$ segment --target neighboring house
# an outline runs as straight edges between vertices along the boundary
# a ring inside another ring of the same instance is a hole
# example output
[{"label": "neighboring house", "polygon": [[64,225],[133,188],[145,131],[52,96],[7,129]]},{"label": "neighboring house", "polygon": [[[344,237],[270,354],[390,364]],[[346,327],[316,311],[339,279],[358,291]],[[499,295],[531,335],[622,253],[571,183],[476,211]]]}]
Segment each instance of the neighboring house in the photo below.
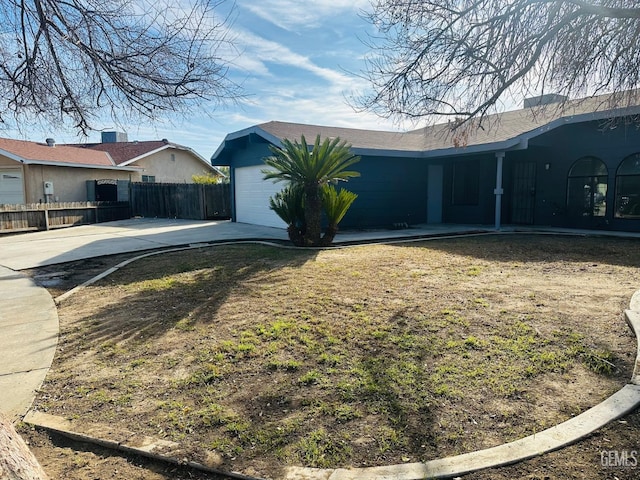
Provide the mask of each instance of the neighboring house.
[{"label": "neighboring house", "polygon": [[109,188],[117,188],[117,181],[129,180],[140,176],[140,169],[136,167],[120,167],[104,152],[88,150],[70,146],[57,145],[49,138],[47,143],[41,143],[0,138],[0,204],[12,204],[87,201],[87,182],[109,182]]},{"label": "neighboring house", "polygon": [[166,139],[155,141],[127,141],[126,134],[115,132],[102,132],[102,143],[86,144],[78,144],[74,146],[108,153],[117,166],[124,167],[136,167],[142,169],[139,179],[134,181],[165,183],[193,183],[193,175],[209,174],[219,176],[225,176],[208,161],[190,148],[170,142]]},{"label": "neighboring house", "polygon": [[192,175],[207,173],[222,175],[220,171],[191,149],[164,140],[139,142],[127,142],[125,135],[114,132],[103,132],[103,143],[91,144],[57,145],[52,138],[43,143],[0,138],[0,204],[11,204],[65,202],[103,200],[128,200],[128,182],[192,183]]},{"label": "neighboring house", "polygon": [[363,158],[354,168],[362,175],[344,185],[359,196],[341,223],[344,228],[388,227],[395,224],[451,223],[493,225],[547,225],[580,228],[640,231],[640,133],[638,121],[640,102],[620,109],[618,96],[610,95],[566,102],[562,108],[549,104],[558,100],[557,96],[545,96],[525,100],[526,108],[485,117],[481,128],[453,132],[450,124],[441,124],[402,133],[272,122],[254,126],[228,135],[212,157],[213,165],[230,165],[234,221],[285,228],[284,224],[269,208],[268,198],[282,188],[283,184],[262,180],[263,158],[270,155],[269,145],[280,146],[283,139],[299,140],[302,133],[311,144],[318,133],[323,137],[339,137],[352,145],[353,152]]}]

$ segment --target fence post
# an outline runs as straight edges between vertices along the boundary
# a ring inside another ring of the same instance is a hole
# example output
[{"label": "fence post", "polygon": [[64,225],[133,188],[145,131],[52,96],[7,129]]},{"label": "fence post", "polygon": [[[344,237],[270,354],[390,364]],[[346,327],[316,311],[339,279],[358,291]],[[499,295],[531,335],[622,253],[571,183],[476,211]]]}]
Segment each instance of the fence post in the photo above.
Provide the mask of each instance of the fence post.
[{"label": "fence post", "polygon": [[48,231],[50,228],[50,224],[48,210],[48,209],[45,203],[43,212],[44,212],[45,227],[45,231]]},{"label": "fence post", "polygon": [[206,220],[207,218],[206,192],[204,184],[199,184],[198,188],[200,199],[200,220]]}]

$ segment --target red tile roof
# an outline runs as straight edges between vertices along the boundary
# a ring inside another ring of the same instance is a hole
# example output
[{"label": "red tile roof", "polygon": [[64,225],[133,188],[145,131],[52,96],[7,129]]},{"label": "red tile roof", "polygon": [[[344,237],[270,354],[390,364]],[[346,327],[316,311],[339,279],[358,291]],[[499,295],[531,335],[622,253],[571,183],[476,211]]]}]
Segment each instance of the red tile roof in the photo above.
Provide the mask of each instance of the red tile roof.
[{"label": "red tile roof", "polygon": [[0,138],[0,150],[29,162],[34,162],[38,163],[43,162],[98,166],[106,166],[113,167],[114,163],[107,153],[98,151],[88,150],[66,145],[61,145],[49,146],[45,143]]}]

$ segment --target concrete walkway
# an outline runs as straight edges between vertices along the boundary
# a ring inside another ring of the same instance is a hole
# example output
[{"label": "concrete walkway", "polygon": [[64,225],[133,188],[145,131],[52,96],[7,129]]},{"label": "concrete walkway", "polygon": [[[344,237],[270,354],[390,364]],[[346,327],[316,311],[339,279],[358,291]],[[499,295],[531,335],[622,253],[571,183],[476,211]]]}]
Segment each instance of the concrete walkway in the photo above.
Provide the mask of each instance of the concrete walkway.
[{"label": "concrete walkway", "polygon": [[47,290],[38,286],[27,276],[0,266],[0,291],[2,295],[0,302],[0,336],[2,340],[0,350],[0,409],[12,420],[17,420],[25,414],[33,401],[36,391],[42,383],[54,357],[58,336],[58,317],[55,305]]},{"label": "concrete walkway", "polygon": [[224,221],[214,222],[166,219],[152,219],[140,218],[23,234],[0,236],[0,265],[16,270],[21,270],[89,258],[175,246],[218,241],[244,239],[261,239],[284,240],[288,239],[286,230]]}]

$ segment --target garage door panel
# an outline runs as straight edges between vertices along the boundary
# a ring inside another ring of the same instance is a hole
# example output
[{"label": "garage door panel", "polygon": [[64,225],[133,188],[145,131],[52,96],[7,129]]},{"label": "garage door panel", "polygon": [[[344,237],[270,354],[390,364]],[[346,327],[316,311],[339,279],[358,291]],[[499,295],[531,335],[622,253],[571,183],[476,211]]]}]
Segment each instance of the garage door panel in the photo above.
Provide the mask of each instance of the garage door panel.
[{"label": "garage door panel", "polygon": [[258,166],[235,168],[235,197],[236,221],[239,222],[281,228],[286,228],[286,224],[269,208],[269,198],[283,189],[284,183],[274,183],[270,180],[263,180],[262,170],[266,167],[263,164]]},{"label": "garage door panel", "polygon": [[24,204],[24,197],[22,173],[20,170],[6,169],[2,169],[0,172],[0,204]]}]

